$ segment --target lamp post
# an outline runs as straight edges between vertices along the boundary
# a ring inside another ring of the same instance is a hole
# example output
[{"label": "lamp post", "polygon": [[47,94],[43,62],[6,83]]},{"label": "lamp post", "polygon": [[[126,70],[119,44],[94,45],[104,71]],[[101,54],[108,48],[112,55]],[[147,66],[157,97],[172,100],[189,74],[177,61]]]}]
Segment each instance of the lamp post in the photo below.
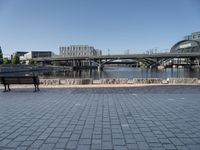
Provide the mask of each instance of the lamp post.
[{"label": "lamp post", "polygon": [[110,49],[108,49],[108,57],[110,54]]}]

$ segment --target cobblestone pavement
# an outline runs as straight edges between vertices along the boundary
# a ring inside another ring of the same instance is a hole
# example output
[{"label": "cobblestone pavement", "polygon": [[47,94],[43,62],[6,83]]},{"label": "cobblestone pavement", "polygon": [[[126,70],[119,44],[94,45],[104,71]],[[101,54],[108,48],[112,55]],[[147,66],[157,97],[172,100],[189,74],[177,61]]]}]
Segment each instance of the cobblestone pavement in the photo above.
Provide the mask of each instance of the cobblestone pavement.
[{"label": "cobblestone pavement", "polygon": [[44,150],[57,149],[76,149],[80,150],[99,149],[114,149],[118,150],[135,149],[151,149],[155,150],[160,149],[178,149],[182,150],[187,149],[200,149],[200,86],[151,86],[149,87],[123,88],[97,88],[93,89],[89,88],[73,89],[41,89],[41,92],[33,93],[31,89],[15,89],[9,93],[4,93],[0,92],[0,149],[16,149],[20,150],[29,149],[40,149]]}]

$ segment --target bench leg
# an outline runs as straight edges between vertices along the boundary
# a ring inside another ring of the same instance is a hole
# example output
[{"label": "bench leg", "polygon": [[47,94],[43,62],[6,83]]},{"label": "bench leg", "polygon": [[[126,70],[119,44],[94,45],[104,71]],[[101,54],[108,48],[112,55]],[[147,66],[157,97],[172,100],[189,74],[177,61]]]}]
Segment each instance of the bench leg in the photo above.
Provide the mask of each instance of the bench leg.
[{"label": "bench leg", "polygon": [[8,85],[8,91],[11,91],[9,84]]},{"label": "bench leg", "polygon": [[40,91],[39,86],[37,83],[37,91]]},{"label": "bench leg", "polygon": [[4,91],[2,92],[7,92],[7,89],[5,83],[4,85]]},{"label": "bench leg", "polygon": [[35,88],[34,92],[36,92],[36,84],[34,84],[34,88]]},{"label": "bench leg", "polygon": [[35,88],[34,92],[40,91],[39,86],[38,84],[34,84],[34,88]]},{"label": "bench leg", "polygon": [[12,90],[10,88],[8,83],[7,85],[5,84],[4,84],[4,91],[2,92],[8,92]]}]

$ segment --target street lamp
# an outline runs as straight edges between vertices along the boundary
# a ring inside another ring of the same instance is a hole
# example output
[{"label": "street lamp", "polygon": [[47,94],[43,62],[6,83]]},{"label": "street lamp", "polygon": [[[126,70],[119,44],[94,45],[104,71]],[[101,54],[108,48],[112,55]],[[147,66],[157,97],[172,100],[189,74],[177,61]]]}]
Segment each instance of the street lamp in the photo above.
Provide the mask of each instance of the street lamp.
[{"label": "street lamp", "polygon": [[110,49],[108,49],[108,55],[110,55]]}]

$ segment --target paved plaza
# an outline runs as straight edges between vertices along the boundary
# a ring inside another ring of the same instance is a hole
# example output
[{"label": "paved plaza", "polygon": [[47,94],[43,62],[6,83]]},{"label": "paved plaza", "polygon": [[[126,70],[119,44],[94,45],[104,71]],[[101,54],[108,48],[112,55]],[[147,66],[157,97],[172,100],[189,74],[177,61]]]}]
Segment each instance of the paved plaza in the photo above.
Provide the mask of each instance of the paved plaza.
[{"label": "paved plaza", "polygon": [[171,149],[178,149],[182,150],[187,149],[196,150],[200,150],[200,86],[150,86],[146,87],[116,88],[72,88],[52,89],[42,88],[41,92],[35,93],[32,92],[33,89],[14,89],[8,93],[0,92],[0,149],[18,149],[16,150],[35,149],[48,150],[55,149],[59,150],[64,149],[92,150],[103,149],[127,150],[137,149],[146,150],[150,149],[154,150]]}]

